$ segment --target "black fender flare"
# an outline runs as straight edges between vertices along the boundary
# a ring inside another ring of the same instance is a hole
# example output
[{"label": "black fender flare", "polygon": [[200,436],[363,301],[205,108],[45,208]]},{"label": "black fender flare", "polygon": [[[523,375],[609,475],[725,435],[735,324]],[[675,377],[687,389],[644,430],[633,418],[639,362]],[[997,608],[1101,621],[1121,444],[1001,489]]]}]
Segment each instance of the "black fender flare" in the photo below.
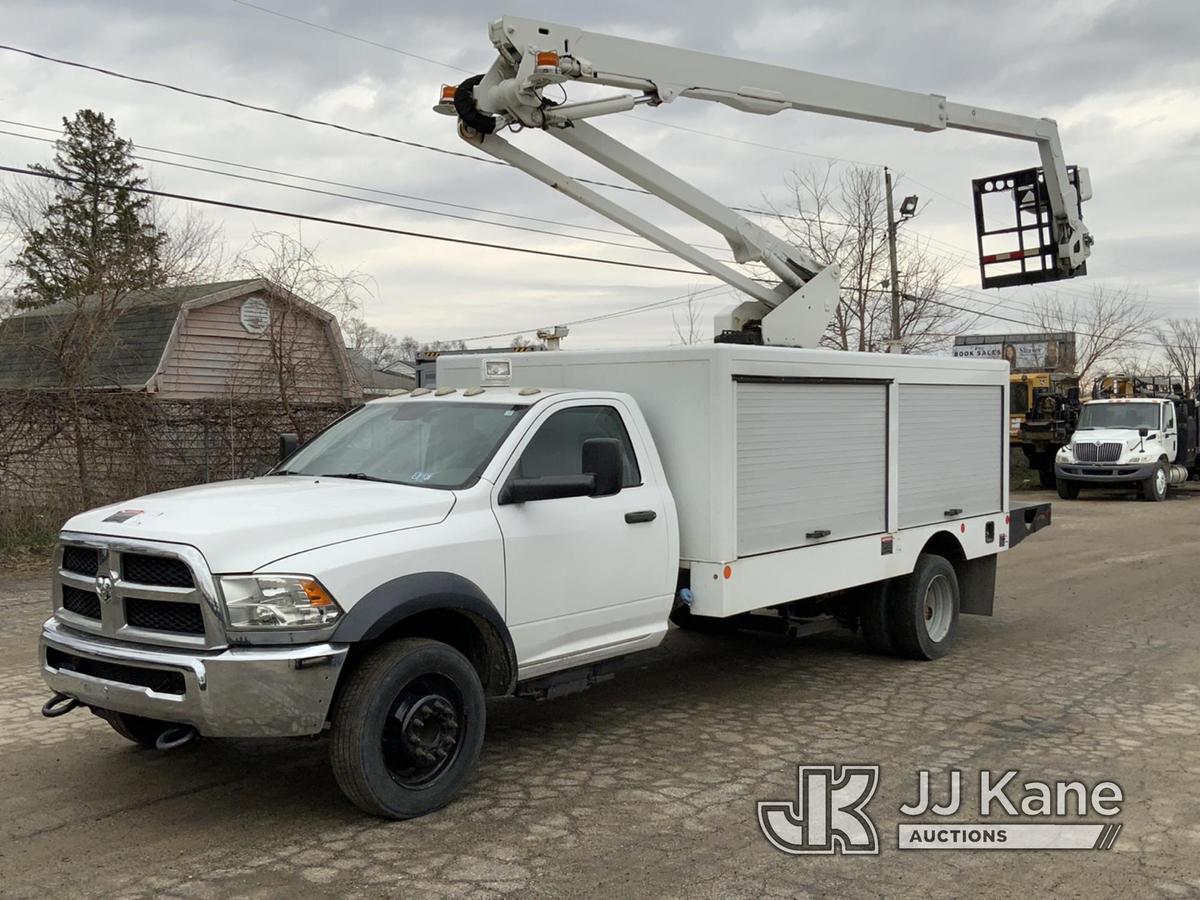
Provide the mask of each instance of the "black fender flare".
[{"label": "black fender flare", "polygon": [[473,581],[451,572],[422,572],[403,576],[384,582],[367,593],[348,611],[329,640],[336,643],[358,643],[374,640],[405,620],[422,613],[438,611],[450,611],[462,614],[473,620],[488,642],[491,672],[485,682],[485,688],[490,687],[489,693],[511,694],[516,682],[518,664],[512,637],[503,618],[488,596]]}]

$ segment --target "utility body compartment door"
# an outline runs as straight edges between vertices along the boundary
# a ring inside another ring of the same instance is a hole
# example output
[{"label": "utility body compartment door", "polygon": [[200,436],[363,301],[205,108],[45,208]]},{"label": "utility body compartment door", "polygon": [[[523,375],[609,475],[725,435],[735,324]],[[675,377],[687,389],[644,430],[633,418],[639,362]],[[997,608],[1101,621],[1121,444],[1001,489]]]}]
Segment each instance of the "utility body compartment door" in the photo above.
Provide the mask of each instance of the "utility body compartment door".
[{"label": "utility body compartment door", "polygon": [[[657,643],[664,631],[674,594],[678,560],[670,558],[669,509],[651,466],[641,464],[649,455],[633,418],[619,401],[582,399],[556,403],[542,409],[494,488],[493,507],[504,541],[508,624],[524,677],[642,648],[640,642]],[[581,474],[581,444],[590,438],[618,438],[624,449],[624,483],[620,492],[607,496],[582,496],[499,504],[505,482],[512,477],[530,478]]]},{"label": "utility body compartment door", "polygon": [[886,532],[888,412],[888,383],[881,381],[770,379],[735,375],[736,430],[737,554],[741,557]]},{"label": "utility body compartment door", "polygon": [[1005,443],[1007,438],[1003,431],[1004,388],[985,385],[901,384],[899,388],[898,505],[899,527],[907,528],[995,512],[1004,509],[1003,484]]}]

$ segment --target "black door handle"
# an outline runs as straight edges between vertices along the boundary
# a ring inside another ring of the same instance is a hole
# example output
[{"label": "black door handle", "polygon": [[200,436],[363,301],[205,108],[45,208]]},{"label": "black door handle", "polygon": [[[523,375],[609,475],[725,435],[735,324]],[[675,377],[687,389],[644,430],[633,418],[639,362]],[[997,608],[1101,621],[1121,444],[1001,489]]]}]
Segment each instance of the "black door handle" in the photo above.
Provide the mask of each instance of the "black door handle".
[{"label": "black door handle", "polygon": [[652,510],[639,511],[626,513],[624,517],[626,523],[632,524],[650,522],[656,520],[656,512]]},{"label": "black door handle", "polygon": [[812,531],[806,533],[806,538],[811,540],[815,539],[819,539],[827,537],[832,533],[827,529],[820,529]]},{"label": "black door handle", "polygon": [[963,510],[962,508],[951,508],[944,511],[944,516],[949,517],[957,516],[962,514]]}]

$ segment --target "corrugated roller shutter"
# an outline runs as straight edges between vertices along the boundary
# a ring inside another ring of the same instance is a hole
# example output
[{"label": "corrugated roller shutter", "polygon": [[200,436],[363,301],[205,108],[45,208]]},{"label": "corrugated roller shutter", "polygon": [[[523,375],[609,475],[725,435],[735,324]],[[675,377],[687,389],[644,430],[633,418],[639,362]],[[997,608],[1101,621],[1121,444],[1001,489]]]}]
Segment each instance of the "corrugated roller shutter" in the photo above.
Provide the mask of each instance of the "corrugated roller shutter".
[{"label": "corrugated roller shutter", "polygon": [[899,387],[898,515],[901,528],[998,511],[1002,508],[1002,468],[1004,433],[1003,388],[997,386],[909,385]]},{"label": "corrugated roller shutter", "polygon": [[[832,383],[765,383],[743,382],[736,384],[737,456],[737,550],[743,556],[881,532],[886,528],[887,388],[883,384]],[[827,538],[813,539],[805,535],[822,529],[830,532]]]}]

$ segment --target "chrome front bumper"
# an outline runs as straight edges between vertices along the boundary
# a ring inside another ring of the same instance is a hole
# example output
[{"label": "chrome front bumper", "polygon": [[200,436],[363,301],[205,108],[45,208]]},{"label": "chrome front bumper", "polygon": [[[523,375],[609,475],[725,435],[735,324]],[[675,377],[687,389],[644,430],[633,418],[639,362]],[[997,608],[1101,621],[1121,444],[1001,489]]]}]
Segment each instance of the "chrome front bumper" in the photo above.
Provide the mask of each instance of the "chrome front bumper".
[{"label": "chrome front bumper", "polygon": [[44,623],[39,645],[43,676],[51,689],[74,698],[88,706],[194,726],[203,735],[217,737],[256,737],[309,735],[322,731],[348,647],[343,644],[267,647],[242,647],[208,651],[186,651],[137,645],[73,631],[52,618]]},{"label": "chrome front bumper", "polygon": [[1054,464],[1056,477],[1075,481],[1101,483],[1122,483],[1143,481],[1152,476],[1157,466],[1156,462],[1146,463],[1090,463],[1070,462]]}]

